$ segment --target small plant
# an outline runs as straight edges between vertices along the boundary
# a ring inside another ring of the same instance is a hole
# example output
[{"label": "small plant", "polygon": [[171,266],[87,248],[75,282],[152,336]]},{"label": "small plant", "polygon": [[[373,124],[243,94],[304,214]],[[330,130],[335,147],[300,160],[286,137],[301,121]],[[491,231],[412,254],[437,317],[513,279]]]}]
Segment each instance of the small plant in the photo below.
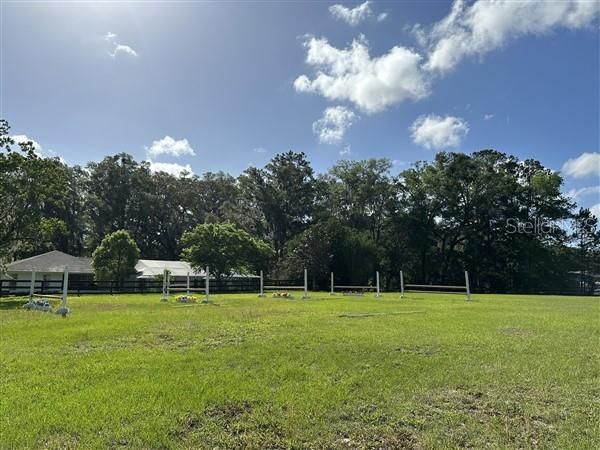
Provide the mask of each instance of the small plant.
[{"label": "small plant", "polygon": [[196,297],[189,295],[181,295],[176,297],[176,301],[182,303],[197,303],[197,301]]}]

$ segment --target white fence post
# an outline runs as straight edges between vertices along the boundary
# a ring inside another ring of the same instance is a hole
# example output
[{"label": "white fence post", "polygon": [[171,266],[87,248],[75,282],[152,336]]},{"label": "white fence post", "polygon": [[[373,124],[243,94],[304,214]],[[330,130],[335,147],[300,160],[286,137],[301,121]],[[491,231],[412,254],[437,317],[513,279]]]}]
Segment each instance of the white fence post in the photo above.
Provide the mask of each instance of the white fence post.
[{"label": "white fence post", "polygon": [[209,267],[207,264],[205,272],[205,293],[206,301],[210,300],[209,299],[210,289]]},{"label": "white fence post", "polygon": [[376,271],[376,296],[377,298],[381,297],[380,292],[380,284],[379,271]]},{"label": "white fence post", "polygon": [[68,291],[69,275],[68,268],[65,268],[63,275],[63,290],[61,300],[61,304],[56,313],[66,317],[69,312],[67,305]]},{"label": "white fence post", "polygon": [[259,297],[263,297],[265,296],[264,291],[264,285],[263,270],[260,270],[260,288]]},{"label": "white fence post", "polygon": [[403,272],[404,271],[400,270],[400,275],[401,293],[401,298],[405,297],[404,296],[404,285]]},{"label": "white fence post", "polygon": [[308,281],[307,270],[305,267],[304,272],[304,294],[303,298],[306,299],[308,298]]},{"label": "white fence post", "polygon": [[469,282],[469,278],[468,271],[465,271],[465,275],[466,291],[466,300],[469,301],[471,300],[470,286]]},{"label": "white fence post", "polygon": [[189,296],[190,294],[190,276],[189,272],[187,272],[186,283],[186,295]]},{"label": "white fence post", "polygon": [[334,274],[335,273],[331,272],[330,290],[330,295],[334,295]]},{"label": "white fence post", "polygon": [[69,274],[68,269],[65,269],[63,277],[63,289],[61,303],[61,307],[66,308],[67,306],[68,288],[69,278]]},{"label": "white fence post", "polygon": [[167,288],[167,276],[168,272],[167,269],[164,269],[163,271],[162,290],[161,301],[168,301]]},{"label": "white fence post", "polygon": [[35,270],[32,269],[31,280],[30,285],[30,289],[29,300],[32,301],[35,293],[35,282],[36,274]]}]

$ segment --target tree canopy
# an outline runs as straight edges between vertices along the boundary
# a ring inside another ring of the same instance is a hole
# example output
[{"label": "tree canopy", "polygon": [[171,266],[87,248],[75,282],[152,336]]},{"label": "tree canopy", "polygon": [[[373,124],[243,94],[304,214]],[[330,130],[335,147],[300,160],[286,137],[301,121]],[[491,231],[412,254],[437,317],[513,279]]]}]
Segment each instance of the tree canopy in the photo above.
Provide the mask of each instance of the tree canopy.
[{"label": "tree canopy", "polygon": [[235,273],[244,274],[267,268],[269,259],[273,257],[273,250],[265,243],[252,237],[245,231],[229,223],[210,223],[198,225],[184,234],[182,239],[183,247],[182,257],[191,264],[193,268],[199,271],[208,266],[210,271],[217,279],[230,276]]},{"label": "tree canopy", "polygon": [[497,291],[548,291],[580,286],[589,291],[592,286],[591,274],[600,272],[600,249],[598,220],[587,210],[579,208],[571,198],[562,193],[562,177],[534,159],[523,160],[490,148],[469,154],[458,152],[440,152],[430,161],[420,161],[398,173],[387,159],[341,160],[325,173],[316,174],[304,153],[290,151],[276,155],[263,167],[250,167],[237,177],[222,172],[182,177],[152,172],[148,163],[138,161],[124,152],[88,164],[86,168],[68,166],[58,159],[39,156],[32,143],[16,144],[10,137],[8,122],[0,121],[0,257],[7,261],[57,249],[75,255],[90,255],[107,235],[121,229],[129,233],[143,258],[174,260],[184,257],[202,269],[207,263],[220,276],[263,269],[272,277],[297,278],[306,266],[315,285],[326,286],[330,270],[345,281],[367,282],[378,269],[385,287],[397,286],[400,268],[408,281],[422,283],[460,283],[464,269],[469,270],[474,289]]},{"label": "tree canopy", "polygon": [[92,264],[95,274],[96,280],[115,280],[120,283],[124,281],[129,276],[135,273],[135,266],[138,260],[140,252],[134,240],[126,230],[118,230],[105,237],[94,251],[92,255]]}]

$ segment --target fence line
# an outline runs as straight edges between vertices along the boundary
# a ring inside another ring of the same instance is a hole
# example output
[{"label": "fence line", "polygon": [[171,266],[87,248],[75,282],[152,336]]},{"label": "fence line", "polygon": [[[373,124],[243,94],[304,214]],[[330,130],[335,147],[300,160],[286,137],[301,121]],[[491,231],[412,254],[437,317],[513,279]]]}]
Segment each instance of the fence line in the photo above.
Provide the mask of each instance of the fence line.
[{"label": "fence line", "polygon": [[[162,289],[162,280],[127,280],[120,283],[113,281],[76,280],[69,280],[68,292],[72,295],[96,294],[135,293],[160,293]],[[258,293],[260,289],[260,280],[257,278],[210,280],[210,288],[212,293]],[[474,294],[495,293],[499,294],[544,295],[572,295],[581,296],[600,295],[598,291],[585,291],[580,288],[549,290],[544,291],[535,289],[527,290],[508,290],[504,292],[493,292],[475,287],[471,289]],[[0,297],[19,295],[25,296],[29,294],[30,280],[0,280]],[[62,280],[36,280],[35,287],[35,292],[41,294],[60,294],[62,290]],[[294,279],[292,280],[265,280],[264,284],[272,286],[286,286],[303,284],[301,280]],[[191,279],[190,288],[203,288],[205,284],[204,279]],[[313,289],[327,290],[319,285],[311,288]],[[388,287],[394,289],[393,285]]]},{"label": "fence line", "polygon": [[[70,295],[97,294],[133,293],[160,293],[162,289],[162,280],[149,280],[141,279],[118,282],[114,281],[76,280],[69,280],[68,291]],[[210,280],[210,289],[212,293],[241,293],[258,292],[260,288],[260,280],[256,278],[237,278],[233,279]],[[0,297],[20,295],[28,296],[30,288],[30,280],[0,280]],[[35,292],[41,294],[50,294],[62,292],[62,280],[35,280]],[[264,280],[271,285],[283,286],[299,282],[296,280]],[[190,288],[205,288],[205,279],[191,279]]]}]

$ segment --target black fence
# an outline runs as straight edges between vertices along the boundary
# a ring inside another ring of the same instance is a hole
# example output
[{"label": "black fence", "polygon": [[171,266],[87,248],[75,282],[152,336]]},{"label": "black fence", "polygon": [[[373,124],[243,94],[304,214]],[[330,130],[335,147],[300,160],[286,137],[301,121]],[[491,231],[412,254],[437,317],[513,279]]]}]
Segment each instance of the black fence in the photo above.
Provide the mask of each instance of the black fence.
[{"label": "black fence", "polygon": [[[162,280],[149,280],[139,279],[120,282],[112,281],[76,280],[69,280],[68,289],[68,295],[98,294],[137,293],[162,293]],[[211,293],[259,293],[260,287],[260,278],[236,278],[232,279],[210,280],[209,289]],[[28,296],[30,291],[30,280],[0,280],[0,296]],[[61,295],[63,287],[62,280],[36,280],[34,292],[38,294]],[[303,282],[296,280],[264,280],[264,285],[273,286],[302,286]],[[172,286],[176,284],[177,288],[170,288],[171,293],[185,292],[186,280],[181,281],[172,281]],[[205,289],[205,279],[192,279],[190,283],[190,289]]]},{"label": "black fence", "polygon": [[[78,280],[69,280],[68,295],[101,294],[136,293],[162,293],[162,280],[149,280],[139,279],[120,282],[110,281]],[[236,278],[232,279],[210,280],[210,293],[258,293],[260,289],[260,278]],[[28,296],[30,291],[30,280],[0,280],[0,296]],[[542,291],[538,290],[502,292],[508,294],[574,295],[580,296],[599,295],[600,289],[593,290],[577,288],[571,289],[552,290]],[[61,280],[36,280],[34,293],[39,294],[61,295],[63,286]],[[264,286],[303,286],[303,280],[264,280]],[[205,287],[205,279],[192,279],[190,283],[190,288],[201,289]],[[180,287],[186,284],[185,280],[171,282],[179,287],[171,289],[171,293],[184,292],[186,287]],[[399,291],[399,286],[382,285],[382,291]],[[313,286],[309,282],[308,290],[329,290],[329,286]],[[494,293],[487,290],[473,287],[470,291],[474,294],[481,293]]]}]

